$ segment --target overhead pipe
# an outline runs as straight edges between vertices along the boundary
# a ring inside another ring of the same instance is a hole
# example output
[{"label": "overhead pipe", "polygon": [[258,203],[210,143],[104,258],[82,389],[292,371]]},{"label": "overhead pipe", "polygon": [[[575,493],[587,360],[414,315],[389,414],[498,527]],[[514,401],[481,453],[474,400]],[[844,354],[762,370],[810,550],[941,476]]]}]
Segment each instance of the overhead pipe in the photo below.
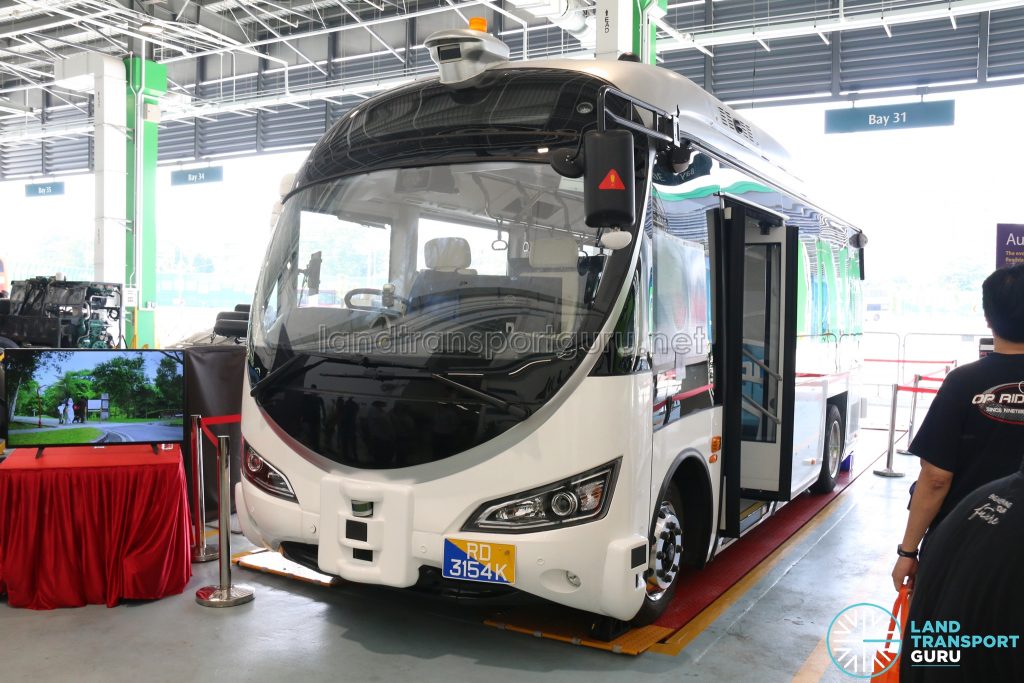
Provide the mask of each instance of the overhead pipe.
[{"label": "overhead pipe", "polygon": [[509,5],[526,12],[538,18],[547,20],[578,40],[584,48],[591,49],[596,48],[596,32],[594,16],[586,13],[592,7],[583,0],[507,0]]}]

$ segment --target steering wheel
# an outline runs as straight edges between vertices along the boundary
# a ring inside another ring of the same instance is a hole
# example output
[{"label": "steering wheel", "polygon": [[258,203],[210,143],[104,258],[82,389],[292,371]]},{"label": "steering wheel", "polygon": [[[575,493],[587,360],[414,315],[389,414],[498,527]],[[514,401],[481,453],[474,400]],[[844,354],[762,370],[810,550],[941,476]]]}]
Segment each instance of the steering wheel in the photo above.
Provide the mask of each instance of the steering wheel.
[{"label": "steering wheel", "polygon": [[[364,294],[383,296],[383,292],[381,289],[365,288],[357,288],[349,291],[344,295],[344,302],[347,307],[354,310],[361,310],[375,312],[379,313],[384,316],[400,317],[404,312],[389,307],[377,306],[365,306],[352,303],[352,298],[357,295],[366,295]],[[396,302],[406,306],[409,304],[409,300],[403,297],[396,295],[391,295]]]}]

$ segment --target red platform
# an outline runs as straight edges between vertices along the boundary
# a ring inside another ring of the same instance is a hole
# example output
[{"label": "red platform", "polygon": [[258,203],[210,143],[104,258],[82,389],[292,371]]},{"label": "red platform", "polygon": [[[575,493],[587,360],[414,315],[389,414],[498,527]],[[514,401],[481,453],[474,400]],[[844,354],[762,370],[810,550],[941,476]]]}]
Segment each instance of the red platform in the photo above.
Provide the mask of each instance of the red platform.
[{"label": "red platform", "polygon": [[679,630],[695,617],[798,531],[872,465],[878,458],[861,457],[853,471],[839,473],[834,491],[817,495],[805,492],[793,499],[765,521],[723,551],[704,569],[699,571],[686,569],[681,577],[683,582],[672,602],[656,623],[660,626]]},{"label": "red platform", "polygon": [[115,607],[121,599],[154,599],[182,592],[191,576],[190,551],[190,524],[185,480],[180,447],[154,453],[149,446],[118,446],[101,448],[87,447],[50,448],[37,460],[34,449],[19,449],[0,465],[0,594],[6,593],[10,606],[43,609],[99,604]]}]

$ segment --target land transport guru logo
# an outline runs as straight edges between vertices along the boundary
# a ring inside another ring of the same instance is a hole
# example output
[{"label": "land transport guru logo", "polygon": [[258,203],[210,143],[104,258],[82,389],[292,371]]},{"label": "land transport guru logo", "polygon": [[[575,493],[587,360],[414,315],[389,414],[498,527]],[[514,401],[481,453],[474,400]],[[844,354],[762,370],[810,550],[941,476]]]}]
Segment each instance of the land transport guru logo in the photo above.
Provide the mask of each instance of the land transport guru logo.
[{"label": "land transport guru logo", "polygon": [[883,675],[898,664],[900,656],[909,658],[911,667],[935,667],[954,668],[960,666],[966,652],[987,651],[988,656],[994,652],[1015,649],[1019,646],[1020,634],[978,634],[964,633],[961,623],[955,620],[940,620],[910,621],[903,630],[897,619],[888,609],[872,603],[859,603],[843,609],[833,620],[829,627],[826,640],[828,652],[833,663],[844,673],[855,678],[869,679]]},{"label": "land transport guru logo", "polygon": [[857,603],[842,610],[832,621],[828,629],[826,641],[828,651],[833,663],[843,672],[853,677],[869,679],[884,673],[896,665],[902,647],[902,637],[899,622],[888,609],[872,603]]}]

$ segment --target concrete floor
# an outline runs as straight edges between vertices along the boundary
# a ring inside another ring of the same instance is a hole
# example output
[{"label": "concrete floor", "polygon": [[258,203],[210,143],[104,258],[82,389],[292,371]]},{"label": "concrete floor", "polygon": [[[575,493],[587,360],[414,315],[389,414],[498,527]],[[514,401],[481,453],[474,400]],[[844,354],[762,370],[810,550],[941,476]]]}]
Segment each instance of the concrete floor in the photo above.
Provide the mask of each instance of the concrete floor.
[{"label": "concrete floor", "polygon": [[[216,582],[216,562],[193,566],[195,574],[185,593],[156,602],[36,612],[0,605],[0,681],[213,681],[360,681],[619,681],[623,680],[744,682],[851,681],[831,663],[823,641],[832,618],[846,606],[860,601],[889,605],[895,596],[888,576],[906,515],[907,489],[917,472],[917,458],[896,455],[896,468],[908,472],[904,479],[883,479],[866,472],[841,495],[822,523],[792,547],[776,565],[676,657],[658,654],[627,657],[496,630],[481,625],[483,607],[369,587],[323,588],[236,568],[235,578],[257,588],[254,603],[222,610],[199,607],[193,600],[196,588]],[[872,459],[884,449],[884,433],[868,431],[856,457]]]}]

